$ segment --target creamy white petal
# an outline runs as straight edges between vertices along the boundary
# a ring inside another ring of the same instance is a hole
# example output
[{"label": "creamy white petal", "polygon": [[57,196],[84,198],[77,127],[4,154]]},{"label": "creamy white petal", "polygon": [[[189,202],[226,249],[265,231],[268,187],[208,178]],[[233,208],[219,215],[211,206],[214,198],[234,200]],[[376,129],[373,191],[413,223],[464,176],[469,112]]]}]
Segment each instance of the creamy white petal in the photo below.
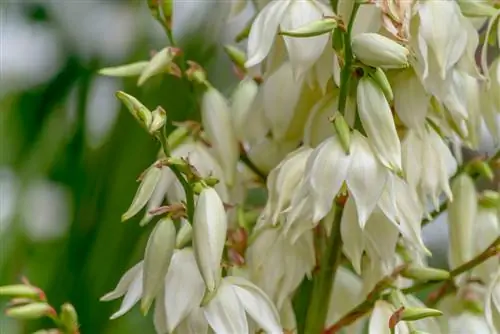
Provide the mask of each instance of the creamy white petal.
[{"label": "creamy white petal", "polygon": [[157,208],[161,206],[165,198],[168,189],[175,180],[175,176],[172,171],[168,168],[163,168],[161,171],[161,176],[149,201],[147,205],[145,214],[140,223],[141,226],[145,225],[151,221],[154,216],[150,212],[150,211]]},{"label": "creamy white petal", "polygon": [[254,121],[252,106],[258,92],[258,84],[251,78],[245,78],[238,84],[233,93],[231,101],[231,116],[236,136],[240,141],[246,139],[247,126]]},{"label": "creamy white petal", "polygon": [[286,299],[280,311],[280,317],[282,325],[284,329],[289,331],[290,333],[291,334],[297,334],[297,325],[295,313],[290,299]]},{"label": "creamy white petal", "polygon": [[[344,267],[339,267],[336,273],[332,291],[329,302],[327,319],[325,324],[327,328],[332,325],[363,300],[363,296],[361,295],[362,287],[362,282],[359,277]],[[354,327],[360,327],[365,325],[361,322]]]},{"label": "creamy white petal", "polygon": [[315,147],[323,141],[334,134],[334,127],[329,121],[329,117],[333,116],[338,104],[337,94],[336,92],[327,94],[318,101],[311,110],[304,130],[304,136],[303,140],[305,145]]},{"label": "creamy white petal", "polygon": [[377,210],[378,211],[373,212],[366,224],[364,232],[366,252],[370,258],[378,257],[383,263],[390,263],[394,260],[394,256],[396,252],[396,247],[399,237],[399,229],[391,223],[383,213]]},{"label": "creamy white petal", "polygon": [[343,243],[343,252],[350,261],[356,273],[361,274],[361,259],[365,246],[365,241],[362,229],[359,226],[354,199],[349,198],[345,205],[341,221],[341,235]]},{"label": "creamy white petal", "polygon": [[375,208],[381,196],[386,184],[388,176],[388,170],[383,166],[379,162],[374,155],[365,137],[355,130],[351,136],[351,161],[346,182],[349,190],[355,200],[360,227],[363,229],[366,222]]},{"label": "creamy white petal", "polygon": [[228,277],[224,279],[231,284],[240,302],[243,306],[248,314],[258,323],[260,327],[268,333],[274,333],[279,334],[283,332],[279,322],[279,315],[277,309],[267,295],[259,288],[250,282],[240,277]]},{"label": "creamy white petal", "polygon": [[[385,301],[380,300],[376,302],[370,318],[368,333],[371,334],[390,334],[391,332],[389,328],[389,320],[393,313],[394,313],[395,309],[392,305]],[[396,325],[395,332],[397,334],[404,334],[409,333],[408,326],[403,322],[401,322]]]},{"label": "creamy white petal", "polygon": [[269,54],[277,33],[279,25],[291,2],[290,0],[276,0],[271,2],[259,12],[252,25],[248,39],[248,58],[245,64],[246,67],[251,67],[261,63],[264,58]]},{"label": "creamy white petal", "polygon": [[221,334],[249,333],[249,329],[244,307],[239,300],[231,284],[222,279],[222,281],[215,296],[204,308],[204,314],[210,326],[216,333]]},{"label": "creamy white petal", "polygon": [[165,279],[164,306],[166,310],[167,327],[169,332],[172,332],[186,316],[194,310],[200,303],[203,297],[205,290],[204,282],[198,269],[192,249],[188,248],[176,251],[172,259],[170,267]]},{"label": "creamy white petal", "polygon": [[203,309],[197,306],[188,316],[177,328],[174,332],[174,334],[204,334],[213,333],[211,330],[209,333],[209,326],[207,321],[205,317]]},{"label": "creamy white petal", "polygon": [[110,301],[122,297],[127,291],[136,278],[140,275],[142,275],[143,265],[143,261],[141,261],[135,265],[124,274],[121,278],[116,287],[113,291],[108,293],[102,297],[101,297],[100,301]]},{"label": "creamy white petal", "polygon": [[[161,298],[157,298],[155,301],[153,320],[154,327],[157,334],[166,334],[169,332],[167,328],[167,322],[165,306],[164,300]],[[164,287],[162,287],[158,295],[159,296],[164,296]]]},{"label": "creamy white petal", "polygon": [[143,288],[143,273],[141,269],[135,277],[131,283],[124,297],[119,310],[112,315],[109,319],[115,319],[123,315],[131,309],[140,299],[142,294]]}]

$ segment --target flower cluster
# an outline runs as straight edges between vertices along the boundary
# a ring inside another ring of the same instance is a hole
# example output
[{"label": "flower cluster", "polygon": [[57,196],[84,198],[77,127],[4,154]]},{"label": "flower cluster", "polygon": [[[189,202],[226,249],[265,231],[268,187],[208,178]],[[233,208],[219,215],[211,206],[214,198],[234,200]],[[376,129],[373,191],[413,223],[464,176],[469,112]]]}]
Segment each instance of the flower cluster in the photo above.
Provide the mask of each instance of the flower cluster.
[{"label": "flower cluster", "polygon": [[[475,179],[492,179],[499,166],[499,155],[463,162],[461,148],[478,149],[484,127],[497,146],[500,141],[500,110],[499,5],[493,1],[391,0],[354,1],[274,0],[253,2],[258,12],[243,38],[248,38],[246,53],[231,45],[225,48],[243,78],[228,99],[212,85],[201,67],[185,58],[175,44],[167,47],[148,61],[102,70],[102,75],[139,76],[139,86],[160,72],[177,76],[200,88],[200,124],[187,121],[168,134],[170,121],[161,107],[151,111],[133,96],[121,92],[117,95],[143,127],[163,145],[157,160],[143,173],[138,191],[123,219],[129,219],[147,207],[141,224],[154,223],[142,261],[125,273],[115,290],[101,298],[105,301],[123,297],[122,306],[111,318],[122,316],[138,302],[145,313],[154,302],[154,322],[157,333],[335,333],[344,329],[349,333],[389,333],[497,333],[500,329],[500,197],[497,189],[478,192]],[[427,267],[427,258],[431,255],[422,238],[422,226],[446,209],[448,213],[450,271]],[[171,1],[150,2],[150,9],[170,37]],[[248,194],[254,188],[266,189],[265,206],[258,207]],[[434,284],[436,288],[425,303],[411,294]],[[236,20],[246,1],[233,1],[231,14]],[[481,48],[481,65],[477,64],[476,52]]]}]

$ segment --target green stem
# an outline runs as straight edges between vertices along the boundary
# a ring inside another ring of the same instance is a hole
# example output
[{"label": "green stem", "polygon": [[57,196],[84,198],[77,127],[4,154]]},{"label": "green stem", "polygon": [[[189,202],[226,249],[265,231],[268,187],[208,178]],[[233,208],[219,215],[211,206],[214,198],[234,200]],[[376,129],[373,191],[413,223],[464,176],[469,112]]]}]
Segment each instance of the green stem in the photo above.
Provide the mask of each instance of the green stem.
[{"label": "green stem", "polygon": [[[176,166],[169,165],[169,167],[181,184],[184,190],[186,197],[186,201],[188,221],[192,224],[194,215],[194,191],[189,183]],[[166,133],[166,125],[162,132],[158,137],[161,143],[163,151],[166,157],[170,157],[170,152],[168,146],[168,139]]]},{"label": "green stem", "polygon": [[341,80],[339,97],[338,110],[341,114],[345,113],[347,98],[349,89],[349,85],[352,73],[352,67],[354,59],[351,46],[351,38],[352,30],[356,16],[360,6],[360,4],[356,1],[353,6],[353,8],[350,20],[348,24],[347,30],[344,36],[344,58],[345,62],[343,67],[341,71]]},{"label": "green stem", "polygon": [[343,210],[343,206],[336,204],[334,205],[335,215],[331,235],[327,238],[325,250],[321,259],[319,273],[314,277],[312,294],[310,304],[307,313],[305,327],[305,333],[310,334],[322,334],[326,320],[331,292],[337,269],[341,261],[342,240],[341,239],[340,226]]}]

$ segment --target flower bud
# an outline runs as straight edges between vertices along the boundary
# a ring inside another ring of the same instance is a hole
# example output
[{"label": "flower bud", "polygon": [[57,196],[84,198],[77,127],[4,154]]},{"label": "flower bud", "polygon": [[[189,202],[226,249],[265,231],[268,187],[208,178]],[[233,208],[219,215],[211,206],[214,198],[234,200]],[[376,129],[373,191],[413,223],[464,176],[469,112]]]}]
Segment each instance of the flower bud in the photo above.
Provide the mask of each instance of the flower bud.
[{"label": "flower bud", "polygon": [[187,60],[189,67],[186,72],[187,77],[190,81],[203,85],[207,85],[207,78],[205,70],[198,64],[196,62]]},{"label": "flower bud", "polygon": [[170,27],[172,22],[173,10],[173,0],[160,0],[163,17],[168,27]]},{"label": "flower bud", "polygon": [[408,66],[408,62],[409,50],[396,42],[388,38],[376,33],[362,33],[352,37],[352,51],[359,60],[367,65],[375,67],[380,67],[388,69],[395,68],[404,68]]},{"label": "flower bud", "polygon": [[333,123],[340,142],[346,154],[349,154],[350,150],[350,129],[344,118],[341,114],[337,112],[333,117]]},{"label": "flower bud", "polygon": [[246,78],[239,83],[232,96],[231,103],[231,116],[235,134],[240,141],[247,139],[248,129],[248,122],[255,122],[254,117],[255,113],[252,104],[258,92],[258,86],[252,79]]},{"label": "flower bud", "polygon": [[69,329],[71,333],[75,333],[77,330],[79,325],[78,322],[78,316],[74,306],[68,303],[66,303],[61,306],[61,310],[60,319],[65,328]]},{"label": "flower bud", "polygon": [[114,67],[104,68],[98,71],[98,73],[105,76],[120,77],[124,77],[137,76],[141,74],[148,64],[148,61],[141,61],[133,63]]},{"label": "flower bud", "polygon": [[484,208],[494,209],[496,208],[500,208],[500,193],[492,190],[484,190],[479,199],[479,205]]},{"label": "flower bud", "polygon": [[381,68],[377,67],[374,71],[369,72],[369,76],[376,82],[382,91],[383,91],[384,95],[389,102],[392,102],[394,98],[393,92],[390,84],[385,73]]},{"label": "flower bud", "polygon": [[470,176],[463,173],[454,179],[451,187],[454,200],[449,204],[448,213],[449,237],[450,241],[449,248],[449,261],[450,267],[455,268],[468,261],[473,258],[473,239],[477,209],[477,195],[474,183]]},{"label": "flower bud", "polygon": [[371,78],[365,76],[359,80],[357,91],[357,102],[360,119],[369,141],[377,157],[383,165],[398,172],[402,169],[401,144],[399,140],[391,110],[382,90]]},{"label": "flower bud", "polygon": [[212,87],[209,87],[203,96],[202,101],[201,113],[204,129],[224,172],[226,184],[230,186],[235,182],[236,167],[239,157],[239,148],[235,132],[234,131],[229,107],[225,98],[219,91]]},{"label": "flower bud", "polygon": [[155,54],[144,69],[141,74],[138,80],[138,86],[142,85],[150,78],[156,75],[163,73],[170,73],[174,75],[179,76],[179,71],[175,67],[177,66],[173,61],[176,56],[181,53],[180,49],[172,47],[166,47]]},{"label": "flower bud", "polygon": [[176,236],[176,249],[180,249],[190,241],[191,241],[192,237],[192,227],[190,223],[184,219],[181,219],[181,226]]},{"label": "flower bud", "polygon": [[7,296],[19,298],[28,298],[35,299],[40,298],[41,294],[43,297],[43,292],[39,289],[35,287],[29,285],[21,284],[14,285],[0,286],[0,296]]},{"label": "flower bud", "polygon": [[435,317],[443,315],[443,313],[439,310],[434,309],[430,308],[405,308],[401,313],[401,320],[404,321],[413,321],[423,319],[429,317]]},{"label": "flower bud", "polygon": [[419,267],[411,266],[402,271],[401,275],[406,278],[413,279],[421,281],[438,281],[445,280],[449,279],[450,275],[448,271],[440,269],[425,267]]},{"label": "flower bud", "polygon": [[479,159],[477,159],[473,161],[467,166],[467,170],[471,173],[476,173],[488,179],[489,180],[493,180],[494,178],[494,173],[492,169],[489,165],[488,163],[483,160]]},{"label": "flower bud", "polygon": [[285,36],[296,37],[312,37],[321,35],[327,33],[331,33],[337,26],[337,22],[334,18],[326,17],[319,20],[313,21],[298,28],[294,30],[290,31],[281,31],[280,34]]},{"label": "flower bud", "polygon": [[149,133],[154,134],[162,129],[165,124],[167,119],[166,112],[162,107],[158,106],[152,113],[152,121],[149,127]]},{"label": "flower bud", "polygon": [[118,91],[116,94],[117,98],[122,102],[136,119],[142,127],[148,130],[150,125],[152,121],[152,116],[151,111],[142,104],[139,100],[132,96],[121,91]]},{"label": "flower bud", "polygon": [[174,224],[170,216],[160,220],[155,227],[150,236],[146,247],[144,261],[143,288],[141,307],[143,313],[147,313],[148,309],[161,288],[168,270],[175,246],[176,242],[176,232]]},{"label": "flower bud", "polygon": [[147,169],[144,175],[132,202],[130,206],[126,212],[122,216],[122,221],[125,221],[131,218],[139,212],[146,204],[149,200],[153,194],[156,187],[161,177],[161,169],[156,167],[155,163]]},{"label": "flower bud", "polygon": [[193,227],[193,245],[196,261],[208,291],[215,291],[219,283],[221,275],[221,269],[220,264],[226,239],[227,225],[227,218],[223,203],[216,191],[212,188],[205,188],[200,194],[197,201],[195,209]]},{"label": "flower bud", "polygon": [[168,135],[167,142],[169,149],[172,150],[179,146],[183,141],[189,137],[190,131],[189,127],[187,126],[179,126]]},{"label": "flower bud", "polygon": [[45,316],[52,315],[56,314],[55,310],[47,303],[33,303],[24,305],[13,307],[6,310],[6,315],[13,318],[21,320],[37,319]]},{"label": "flower bud", "polygon": [[224,45],[224,50],[229,57],[233,64],[237,66],[239,69],[246,70],[244,65],[246,61],[246,56],[245,52],[236,47],[229,45]]}]

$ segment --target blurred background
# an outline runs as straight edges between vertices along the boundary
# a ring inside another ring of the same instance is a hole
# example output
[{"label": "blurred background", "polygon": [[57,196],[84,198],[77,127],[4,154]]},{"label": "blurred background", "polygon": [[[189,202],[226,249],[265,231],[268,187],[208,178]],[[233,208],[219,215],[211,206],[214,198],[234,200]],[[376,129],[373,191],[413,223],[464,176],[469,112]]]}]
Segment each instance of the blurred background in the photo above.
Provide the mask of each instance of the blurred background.
[{"label": "blurred background", "polygon": [[[136,219],[121,224],[120,217],[130,203],[137,187],[136,179],[154,159],[159,147],[120,105],[114,95],[117,90],[123,90],[135,96],[152,109],[159,105],[163,106],[174,121],[197,117],[186,82],[166,76],[158,76],[150,80],[139,90],[135,85],[137,78],[127,80],[96,76],[97,69],[148,59],[152,50],[159,50],[167,45],[167,40],[160,26],[151,17],[145,0],[39,0],[2,1],[0,5],[0,285],[16,283],[24,275],[34,284],[45,290],[52,305],[58,306],[67,301],[73,303],[78,311],[83,333],[153,333],[151,319],[145,319],[136,309],[126,316],[114,321],[107,320],[121,301],[102,303],[99,298],[114,287],[125,270],[140,260],[150,227],[140,228]],[[222,51],[220,42],[232,40],[246,22],[226,22],[228,2],[208,1],[175,1],[174,33],[187,58],[195,61],[206,67],[215,86],[225,92],[236,82],[229,61]],[[19,323],[4,317],[0,312],[0,333],[28,333],[51,326],[50,321]],[[0,309],[4,308],[6,300],[0,300]]]},{"label": "blurred background", "polygon": [[[0,5],[0,285],[11,284],[26,276],[34,284],[45,290],[52,305],[58,306],[68,301],[77,308],[83,333],[153,333],[152,320],[142,317],[136,307],[125,316],[113,321],[107,319],[119,306],[120,301],[101,303],[98,298],[114,288],[124,271],[141,259],[150,227],[139,228],[137,219],[120,224],[120,217],[130,203],[137,187],[136,179],[155,157],[159,146],[135,122],[128,112],[123,109],[114,96],[116,90],[123,90],[135,96],[151,109],[161,104],[175,122],[199,117],[186,83],[168,76],[158,76],[150,80],[140,89],[135,86],[136,78],[122,80],[97,76],[97,69],[147,59],[152,51],[165,47],[167,39],[159,25],[151,18],[145,0],[23,0],[15,1],[1,0]],[[228,2],[212,0],[190,1],[175,1],[174,34],[187,58],[197,62],[207,69],[210,81],[221,91],[228,92],[237,81],[230,64],[221,47],[226,42],[231,42],[252,15],[250,9],[236,21],[227,21]],[[426,231],[426,241],[437,256],[434,261],[445,265],[446,224],[430,224]],[[6,318],[0,312],[0,334],[28,333],[51,326],[50,321],[33,321],[21,323]],[[485,142],[485,150],[491,149],[491,143]],[[0,300],[0,309],[4,307],[6,300]]]}]

